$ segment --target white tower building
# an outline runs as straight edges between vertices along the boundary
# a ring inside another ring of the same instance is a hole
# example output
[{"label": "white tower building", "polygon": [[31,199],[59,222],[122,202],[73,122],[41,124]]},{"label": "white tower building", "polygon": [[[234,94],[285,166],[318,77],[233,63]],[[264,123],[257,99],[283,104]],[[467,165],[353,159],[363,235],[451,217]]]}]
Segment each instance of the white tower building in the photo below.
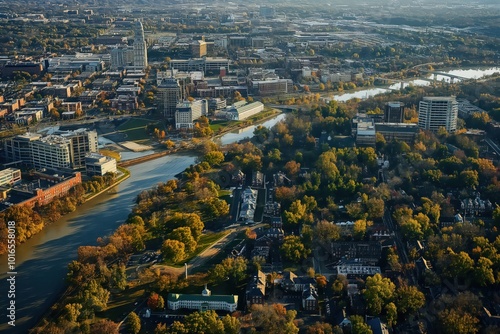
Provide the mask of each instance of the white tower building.
[{"label": "white tower building", "polygon": [[454,132],[457,128],[458,104],[455,97],[451,96],[452,97],[424,97],[422,101],[419,102],[418,123],[419,128],[432,131],[437,131],[440,127],[444,127],[449,132]]},{"label": "white tower building", "polygon": [[144,31],[142,23],[139,21],[135,21],[134,33],[135,33],[133,46],[134,52],[134,68],[137,70],[144,70],[148,66],[147,53],[147,48],[144,36]]}]

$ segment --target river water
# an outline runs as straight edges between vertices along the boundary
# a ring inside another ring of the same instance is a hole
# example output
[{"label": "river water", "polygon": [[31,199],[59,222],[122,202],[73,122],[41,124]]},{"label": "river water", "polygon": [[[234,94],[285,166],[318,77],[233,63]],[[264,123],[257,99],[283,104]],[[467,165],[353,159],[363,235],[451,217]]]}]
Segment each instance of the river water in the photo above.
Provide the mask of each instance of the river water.
[{"label": "river water", "polygon": [[[67,215],[55,223],[47,227],[41,232],[16,249],[16,328],[8,326],[6,316],[8,284],[6,280],[7,264],[7,256],[0,256],[0,333],[26,333],[55,301],[60,293],[64,288],[64,281],[68,263],[77,258],[77,247],[84,245],[95,245],[98,237],[109,235],[126,219],[135,203],[136,196],[142,191],[151,188],[159,182],[165,182],[195,163],[197,156],[186,154],[174,154],[129,167],[132,176],[107,193],[103,194],[79,207],[76,212]],[[232,143],[252,135],[255,125],[247,128],[224,135],[219,140],[224,144]],[[281,114],[261,124],[269,128],[284,118],[285,114]]]},{"label": "river water", "polygon": [[[427,86],[431,84],[429,80],[433,80],[433,75],[429,75],[427,80],[419,79],[404,81],[393,84],[388,88],[370,88],[350,93],[346,93],[341,95],[334,95],[333,99],[340,102],[345,102],[354,98],[365,99],[380,94],[386,93],[392,90],[399,90],[403,85],[403,88],[410,86]],[[469,79],[479,79],[486,76],[494,74],[496,72],[500,72],[500,67],[490,67],[492,68],[476,69],[461,69],[445,71],[438,71],[441,72]],[[436,80],[438,82],[444,81],[449,82],[451,78],[441,75],[437,75]],[[459,79],[454,79],[456,83]]]}]

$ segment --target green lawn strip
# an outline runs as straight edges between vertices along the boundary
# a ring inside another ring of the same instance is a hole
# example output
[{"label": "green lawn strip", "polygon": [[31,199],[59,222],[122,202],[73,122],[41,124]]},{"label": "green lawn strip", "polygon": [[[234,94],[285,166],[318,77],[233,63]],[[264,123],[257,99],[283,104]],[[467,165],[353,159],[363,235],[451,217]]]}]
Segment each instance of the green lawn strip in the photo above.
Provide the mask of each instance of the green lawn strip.
[{"label": "green lawn strip", "polygon": [[143,298],[145,291],[145,285],[139,285],[134,287],[130,288],[118,293],[113,293],[111,297],[106,310],[102,312],[97,313],[96,316],[98,318],[109,319],[118,322],[122,320],[125,316],[127,314],[134,310],[135,306],[134,304],[136,300]]},{"label": "green lawn strip", "polygon": [[201,236],[196,249],[190,256],[183,260],[179,263],[165,262],[166,265],[179,268],[190,261],[201,253],[210,246],[229,233],[229,231],[223,231],[216,233],[208,233]]},{"label": "green lawn strip", "polygon": [[221,262],[227,257],[228,257],[228,251],[233,249],[236,246],[243,240],[245,239],[245,233],[246,232],[242,231],[231,241],[227,244],[226,244],[224,248],[220,250],[220,252],[213,257],[198,268],[194,268],[192,271],[193,273],[200,272],[204,272],[210,269],[215,265]]}]

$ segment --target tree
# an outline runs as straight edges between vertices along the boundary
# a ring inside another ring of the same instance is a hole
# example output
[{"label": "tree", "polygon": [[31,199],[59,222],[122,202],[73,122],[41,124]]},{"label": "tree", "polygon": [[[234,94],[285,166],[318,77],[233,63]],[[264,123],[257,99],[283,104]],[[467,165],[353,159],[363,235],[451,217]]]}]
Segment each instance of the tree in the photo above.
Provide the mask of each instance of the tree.
[{"label": "tree", "polygon": [[300,201],[302,200],[295,200],[291,205],[289,209],[284,212],[285,220],[288,224],[299,224],[300,222],[309,221],[309,216],[307,212],[307,206]]},{"label": "tree", "polygon": [[120,290],[124,290],[125,289],[127,285],[127,281],[126,268],[124,264],[119,264],[121,265],[114,265],[111,269],[110,286],[116,288]]},{"label": "tree", "polygon": [[442,332],[448,334],[476,334],[479,330],[478,323],[479,325],[479,319],[472,315],[466,312],[464,313],[452,308],[453,309],[446,309],[438,313],[438,316],[441,327]]},{"label": "tree", "polygon": [[306,334],[333,334],[333,330],[331,325],[327,323],[323,323],[317,322],[313,325],[311,325],[307,327],[307,329]]},{"label": "tree", "polygon": [[212,152],[208,152],[203,158],[203,161],[209,162],[210,166],[215,167],[220,166],[220,165],[224,160],[225,158],[223,153],[219,151],[210,151]]},{"label": "tree", "polygon": [[225,329],[224,322],[218,317],[217,313],[213,310],[208,310],[204,312],[195,312],[185,317],[184,322],[184,326],[188,333],[218,334],[225,333]]},{"label": "tree", "polygon": [[86,318],[91,318],[94,314],[94,312],[102,311],[106,309],[108,300],[110,295],[110,292],[102,287],[95,279],[91,279],[91,280],[83,285],[80,293],[77,299],[82,305],[82,315]]},{"label": "tree", "polygon": [[459,177],[461,184],[462,184],[466,187],[474,189],[479,185],[479,176],[477,171],[473,170],[466,170],[461,172]]},{"label": "tree", "polygon": [[389,326],[393,326],[396,325],[397,321],[397,309],[396,305],[392,302],[389,302],[385,307],[387,321]]},{"label": "tree", "polygon": [[147,304],[150,309],[155,310],[162,310],[164,307],[165,306],[163,297],[159,295],[159,294],[155,292],[151,292],[151,293],[147,300]]},{"label": "tree", "polygon": [[489,259],[485,257],[480,257],[477,262],[476,266],[474,269],[474,278],[478,285],[482,286],[486,286],[490,284],[495,284],[495,278],[494,273],[492,268],[493,262]]},{"label": "tree", "polygon": [[318,275],[316,278],[316,283],[319,288],[323,288],[326,287],[327,284],[327,280],[325,276],[323,275]]},{"label": "tree", "polygon": [[78,303],[70,303],[65,305],[64,309],[65,313],[65,318],[70,322],[75,323],[77,322],[81,312],[80,312],[82,308],[82,305]]},{"label": "tree", "polygon": [[281,250],[286,258],[293,262],[298,262],[303,259],[307,258],[311,251],[310,249],[307,249],[301,241],[299,236],[289,235],[284,238],[284,241],[281,247]]},{"label": "tree", "polygon": [[300,331],[294,323],[297,312],[294,310],[287,311],[282,304],[265,304],[263,305],[255,304],[251,306],[251,317],[254,327],[259,327],[262,333],[277,334],[285,333],[290,334],[296,334]]},{"label": "tree", "polygon": [[229,278],[233,280],[233,282],[237,283],[244,279],[246,274],[247,268],[247,261],[245,258],[241,257],[234,258],[228,257],[214,267],[211,273],[212,278],[216,281],[221,281]]},{"label": "tree", "polygon": [[417,240],[422,238],[423,236],[423,232],[421,226],[417,220],[412,218],[410,218],[400,223],[402,234],[409,240]]},{"label": "tree", "polygon": [[379,274],[375,274],[375,275],[366,279],[366,287],[363,293],[366,300],[368,309],[372,315],[376,316],[380,315],[385,305],[392,301],[394,297],[395,287],[394,283],[388,278],[384,278]]},{"label": "tree", "polygon": [[186,257],[185,249],[185,245],[183,242],[176,240],[168,239],[163,242],[162,249],[162,254],[165,260],[170,261],[177,263],[182,260]]},{"label": "tree", "polygon": [[365,235],[367,230],[367,227],[372,225],[372,222],[364,219],[360,219],[354,222],[353,231],[354,236],[358,239],[362,239]]},{"label": "tree", "polygon": [[235,317],[229,316],[231,315],[226,315],[221,319],[224,326],[224,333],[227,334],[238,334],[240,333],[241,325],[240,321]]},{"label": "tree", "polygon": [[396,305],[398,310],[403,314],[412,314],[425,305],[425,297],[423,293],[415,286],[401,286],[396,292]]},{"label": "tree", "polygon": [[197,241],[195,239],[192,235],[191,229],[188,227],[179,227],[175,229],[168,235],[169,240],[170,239],[175,240],[182,242],[185,246],[185,250],[188,254],[192,252],[196,249],[197,245]]},{"label": "tree", "polygon": [[322,220],[315,225],[313,229],[313,233],[314,239],[324,246],[329,245],[330,241],[337,240],[340,238],[340,228],[336,225],[325,220]]},{"label": "tree", "polygon": [[351,322],[352,326],[351,334],[373,334],[373,332],[368,324],[364,321],[363,317],[362,317],[358,315],[354,315],[349,318]]},{"label": "tree", "polygon": [[[201,235],[204,228],[204,224],[200,217],[197,213],[181,213],[177,212],[172,216],[165,222],[166,229],[174,229],[178,227],[189,227],[192,236],[197,243]],[[213,189],[214,193],[218,189]]]},{"label": "tree", "polygon": [[135,312],[131,312],[128,316],[127,318],[127,322],[126,323],[127,329],[130,333],[137,334],[140,332],[141,326],[141,321],[139,317]]},{"label": "tree", "polygon": [[118,324],[112,321],[105,319],[103,319],[96,322],[91,325],[91,333],[96,334],[118,334],[119,327]]},{"label": "tree", "polygon": [[456,277],[460,278],[464,278],[468,276],[468,275],[472,270],[474,266],[474,261],[470,257],[468,253],[461,251],[460,253],[456,253],[451,250],[450,249],[450,253],[446,256],[444,260],[441,264],[444,266],[443,271],[444,275],[450,278],[454,278]]}]

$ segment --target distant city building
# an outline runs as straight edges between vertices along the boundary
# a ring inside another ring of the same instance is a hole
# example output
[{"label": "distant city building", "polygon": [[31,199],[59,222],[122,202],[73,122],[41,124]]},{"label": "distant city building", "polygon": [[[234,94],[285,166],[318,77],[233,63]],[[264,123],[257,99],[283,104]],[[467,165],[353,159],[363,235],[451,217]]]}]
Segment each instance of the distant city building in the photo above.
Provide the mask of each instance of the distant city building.
[{"label": "distant city building", "polygon": [[133,46],[119,45],[111,50],[110,55],[111,53],[111,62],[110,66],[111,70],[115,70],[124,68],[128,67],[134,63],[134,55],[135,55]]},{"label": "distant city building", "polygon": [[285,94],[291,91],[293,85],[293,81],[289,79],[272,79],[268,80],[249,80],[249,89],[251,93],[257,95],[262,96],[266,96],[278,94]]},{"label": "distant city building", "polygon": [[454,132],[457,128],[458,104],[455,97],[451,96],[452,97],[424,97],[422,101],[419,102],[418,123],[419,128],[436,132],[439,128],[443,127],[449,132]]},{"label": "distant city building", "polygon": [[201,71],[206,74],[207,72],[214,73],[220,73],[221,68],[224,68],[229,73],[230,59],[224,58],[217,58],[205,57],[203,58],[194,58],[186,60],[182,60],[178,59],[170,61],[170,68],[175,69],[186,72]]},{"label": "distant city building", "polygon": [[393,141],[394,140],[403,141],[407,143],[412,143],[415,137],[419,130],[418,125],[414,123],[374,123],[376,133],[382,134],[387,142]]},{"label": "distant city building", "polygon": [[164,117],[168,119],[172,119],[175,117],[175,113],[178,103],[183,100],[184,96],[183,91],[178,81],[174,78],[170,77],[171,78],[165,78],[157,88],[157,94],[156,94],[158,106],[158,110],[163,113]]},{"label": "distant city building", "polygon": [[146,42],[145,42],[143,25],[140,21],[136,21],[134,28],[134,35],[135,33],[133,46],[134,54],[134,68],[140,70],[144,70],[148,66],[147,49]]},{"label": "distant city building", "polygon": [[175,115],[175,120],[176,128],[179,129],[185,128],[192,129],[194,124],[194,121],[202,116],[207,115],[208,111],[208,104],[206,100],[197,100],[193,101],[185,101],[177,105]]},{"label": "distant city building", "polygon": [[399,102],[389,102],[385,104],[384,117],[384,121],[390,123],[403,123],[404,119],[404,112],[403,103]]},{"label": "distant city building", "polygon": [[260,16],[262,17],[269,18],[273,18],[275,15],[275,8],[270,6],[260,6]]},{"label": "distant city building", "polygon": [[193,58],[200,58],[207,55],[207,43],[203,40],[196,40],[191,43],[191,53]]},{"label": "distant city building", "polygon": [[203,290],[201,295],[169,293],[167,299],[168,308],[172,310],[187,309],[191,309],[199,311],[214,310],[233,312],[237,310],[238,302],[238,295],[212,295],[210,290],[205,285],[205,289]]},{"label": "distant city building", "polygon": [[117,168],[116,159],[109,157],[96,153],[88,153],[85,158],[85,166],[86,172],[88,176],[103,176],[108,173],[113,173],[113,174],[117,172]]}]

